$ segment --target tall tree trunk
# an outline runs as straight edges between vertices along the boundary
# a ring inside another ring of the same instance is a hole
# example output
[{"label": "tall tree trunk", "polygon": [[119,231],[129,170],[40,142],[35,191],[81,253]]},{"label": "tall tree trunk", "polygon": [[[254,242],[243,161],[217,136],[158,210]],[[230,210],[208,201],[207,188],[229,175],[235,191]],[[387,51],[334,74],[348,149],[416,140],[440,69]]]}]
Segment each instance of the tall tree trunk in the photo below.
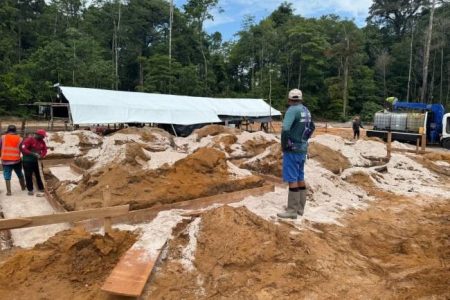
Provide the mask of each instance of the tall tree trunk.
[{"label": "tall tree trunk", "polygon": [[448,63],[447,66],[448,70],[447,71],[448,78],[447,79],[447,93],[445,103],[445,107],[447,104],[449,99],[450,91],[450,63]]},{"label": "tall tree trunk", "polygon": [[384,99],[388,98],[387,97],[386,79],[386,64],[384,64],[383,67],[383,79],[384,95]]},{"label": "tall tree trunk", "polygon": [[75,68],[76,62],[75,64],[76,56],[75,41],[73,43],[73,61],[74,59],[73,63],[72,78],[72,83],[74,87],[75,85]]},{"label": "tall tree trunk", "polygon": [[112,89],[115,89],[115,45],[116,33],[116,29],[115,20],[113,20],[113,27],[114,25],[113,31],[111,47],[111,52],[112,56],[111,57],[113,69],[112,67],[112,76],[114,79],[112,83]]},{"label": "tall tree trunk", "polygon": [[204,76],[205,92],[204,90],[205,96],[207,95],[208,85],[207,78],[208,80],[208,71],[207,60],[202,44],[200,47],[202,56],[204,61],[204,72],[205,72]]},{"label": "tall tree trunk", "polygon": [[142,47],[140,48],[139,59],[139,84],[141,88],[142,89],[143,89],[144,81],[144,73],[143,62],[143,58],[142,53],[143,55]]},{"label": "tall tree trunk", "polygon": [[414,29],[414,21],[412,24],[411,30],[411,34],[410,51],[409,66],[408,79],[407,94],[406,101],[409,102],[410,96],[411,75],[412,71],[413,50]]},{"label": "tall tree trunk", "polygon": [[434,52],[433,61],[432,74],[430,88],[428,99],[430,99],[431,104],[432,103],[434,99],[433,97],[434,89],[435,71],[435,70],[436,52],[436,51]]},{"label": "tall tree trunk", "polygon": [[262,41],[261,51],[260,66],[260,85],[262,88],[263,80],[263,72],[264,62],[263,58],[264,56],[264,46]]},{"label": "tall tree trunk", "polygon": [[173,0],[170,0],[169,19],[169,94],[171,93],[172,81],[172,36],[173,16]]},{"label": "tall tree trunk", "polygon": [[119,0],[118,5],[118,18],[116,30],[115,49],[115,71],[116,85],[115,89],[118,90],[119,80],[119,52],[118,35],[120,30],[121,12],[121,4],[120,0]]},{"label": "tall tree trunk", "polygon": [[287,92],[289,92],[290,86],[290,81],[291,71],[290,73],[291,67],[291,54],[289,51],[287,66]]},{"label": "tall tree trunk", "polygon": [[298,83],[297,88],[299,89],[301,88],[302,72],[302,62],[301,64],[302,56],[302,47],[303,47],[301,44],[300,49],[299,64],[298,79]]},{"label": "tall tree trunk", "polygon": [[439,99],[439,103],[442,104],[443,96],[443,69],[444,61],[443,63],[444,56],[443,58],[444,50],[444,46],[441,46],[441,55],[440,72],[440,86]]},{"label": "tall tree trunk", "polygon": [[344,78],[343,97],[343,116],[346,117],[347,115],[348,94],[348,82],[349,62],[349,39],[350,38],[346,37],[346,51],[344,65]]},{"label": "tall tree trunk", "polygon": [[428,30],[427,32],[425,49],[423,67],[423,81],[422,86],[421,101],[426,102],[427,102],[426,95],[427,89],[428,75],[428,71],[429,59],[431,42],[432,34],[433,21],[435,8],[435,0],[433,0],[432,5],[430,17]]},{"label": "tall tree trunk", "polygon": [[347,113],[348,94],[348,59],[349,61],[348,55],[345,59],[344,68],[344,78],[343,97],[343,116],[346,117]]},{"label": "tall tree trunk", "polygon": [[297,88],[300,89],[301,89],[302,73],[302,66],[301,61],[299,61],[299,65],[298,78],[298,83]]},{"label": "tall tree trunk", "polygon": [[20,64],[21,60],[22,47],[21,34],[21,26],[20,22],[21,22],[19,18],[18,33],[18,61]]}]

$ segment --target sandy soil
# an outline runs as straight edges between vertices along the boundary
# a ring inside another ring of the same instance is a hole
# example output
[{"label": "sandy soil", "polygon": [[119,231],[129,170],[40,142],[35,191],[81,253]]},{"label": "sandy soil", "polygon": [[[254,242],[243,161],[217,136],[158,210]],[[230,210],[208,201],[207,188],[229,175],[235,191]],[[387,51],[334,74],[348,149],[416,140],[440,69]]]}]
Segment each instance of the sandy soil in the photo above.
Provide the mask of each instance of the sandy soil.
[{"label": "sandy soil", "polygon": [[449,297],[450,260],[449,223],[450,202],[433,199],[411,199],[386,194],[365,211],[353,212],[343,221],[344,226],[312,224],[313,230],[299,231],[288,225],[275,225],[256,216],[244,208],[235,209],[224,207],[205,213],[201,218],[192,270],[183,266],[183,251],[193,234],[179,229],[178,237],[171,241],[168,255],[143,299],[172,299],[180,295],[185,299],[230,299],[260,299],[359,298],[429,298],[444,299]]},{"label": "sandy soil", "polygon": [[106,295],[100,291],[100,287],[121,256],[135,241],[135,235],[127,232],[114,231],[110,236],[92,235],[82,230],[76,229],[61,232],[44,243],[40,244],[29,250],[19,250],[0,265],[0,299],[107,299]]},{"label": "sandy soil", "polygon": [[[133,209],[145,208],[158,204],[164,204],[187,200],[228,192],[262,186],[263,180],[256,176],[246,176],[242,178],[234,178],[230,173],[226,162],[224,153],[211,148],[202,148],[187,157],[176,162],[173,166],[156,170],[144,170],[130,160],[123,164],[111,164],[102,168],[97,172],[84,177],[75,187],[69,190],[67,185],[63,185],[56,189],[56,193],[63,201],[66,208],[70,210],[79,210],[103,206],[102,193],[109,185],[112,196],[110,205],[130,204]],[[138,155],[134,153],[126,156],[134,159]]]},{"label": "sandy soil", "polygon": [[[169,237],[168,251],[143,295],[142,299],[297,299],[340,299],[369,298],[384,299],[449,298],[450,228],[450,179],[443,171],[449,164],[448,156],[441,153],[424,156],[394,153],[390,161],[384,159],[386,152],[384,144],[365,139],[355,142],[344,139],[350,129],[336,129],[337,136],[331,136],[329,130],[314,137],[306,165],[308,200],[305,216],[294,221],[277,220],[275,216],[286,203],[287,189],[278,188],[273,192],[257,197],[249,197],[231,207],[212,207],[197,218],[183,218],[183,211],[174,210],[161,212],[152,222],[134,225],[117,224],[116,228],[141,232],[136,245],[154,254]],[[49,169],[58,194],[74,209],[103,206],[101,195],[107,184],[112,188],[112,205],[127,203],[138,208],[261,185],[261,179],[236,166],[271,175],[281,175],[281,153],[278,139],[272,135],[242,132],[212,125],[187,138],[173,138],[160,132],[135,129],[98,140],[87,136],[62,135],[53,140],[56,150],[80,151],[78,166],[85,175],[75,174],[69,166],[53,166]],[[134,242],[135,236],[121,233],[118,239],[65,230],[43,244],[30,249],[4,255],[5,262],[0,268],[0,298],[35,299],[104,299],[98,288],[122,252]],[[28,201],[26,207],[33,207]]]}]

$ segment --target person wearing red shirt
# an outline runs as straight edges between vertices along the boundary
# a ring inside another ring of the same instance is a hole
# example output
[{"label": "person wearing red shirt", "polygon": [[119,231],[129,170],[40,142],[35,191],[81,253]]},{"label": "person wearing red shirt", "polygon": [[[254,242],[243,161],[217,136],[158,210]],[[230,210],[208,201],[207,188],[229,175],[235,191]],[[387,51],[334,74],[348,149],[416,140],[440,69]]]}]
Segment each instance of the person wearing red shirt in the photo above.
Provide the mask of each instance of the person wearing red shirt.
[{"label": "person wearing red shirt", "polygon": [[47,153],[47,147],[44,139],[47,135],[46,130],[40,129],[35,132],[34,136],[27,138],[22,144],[22,148],[21,148],[23,155],[22,161],[25,174],[25,179],[28,192],[28,195],[34,195],[33,186],[33,174],[35,177],[39,192],[36,196],[44,196],[44,186],[40,175],[39,164],[39,159],[44,158]]}]

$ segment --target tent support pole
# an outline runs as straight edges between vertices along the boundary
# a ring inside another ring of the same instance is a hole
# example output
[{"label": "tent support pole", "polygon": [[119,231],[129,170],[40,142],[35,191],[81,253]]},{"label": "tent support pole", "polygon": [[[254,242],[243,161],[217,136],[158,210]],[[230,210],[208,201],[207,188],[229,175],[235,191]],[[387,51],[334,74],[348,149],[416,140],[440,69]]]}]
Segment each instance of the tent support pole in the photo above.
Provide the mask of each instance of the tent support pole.
[{"label": "tent support pole", "polygon": [[71,131],[74,129],[73,118],[72,120],[70,105],[67,106],[68,110],[68,116],[70,125]]},{"label": "tent support pole", "polygon": [[175,136],[178,137],[178,136],[174,127],[172,123],[171,126]]}]

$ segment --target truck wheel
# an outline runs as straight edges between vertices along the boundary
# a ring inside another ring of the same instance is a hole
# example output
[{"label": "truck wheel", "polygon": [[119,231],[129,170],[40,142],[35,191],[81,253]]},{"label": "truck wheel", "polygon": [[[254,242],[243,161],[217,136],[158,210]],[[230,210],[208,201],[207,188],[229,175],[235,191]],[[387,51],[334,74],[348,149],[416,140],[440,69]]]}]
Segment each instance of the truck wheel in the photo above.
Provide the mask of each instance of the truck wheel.
[{"label": "truck wheel", "polygon": [[442,142],[442,146],[445,148],[450,150],[450,138],[446,138],[448,139],[444,139]]}]

